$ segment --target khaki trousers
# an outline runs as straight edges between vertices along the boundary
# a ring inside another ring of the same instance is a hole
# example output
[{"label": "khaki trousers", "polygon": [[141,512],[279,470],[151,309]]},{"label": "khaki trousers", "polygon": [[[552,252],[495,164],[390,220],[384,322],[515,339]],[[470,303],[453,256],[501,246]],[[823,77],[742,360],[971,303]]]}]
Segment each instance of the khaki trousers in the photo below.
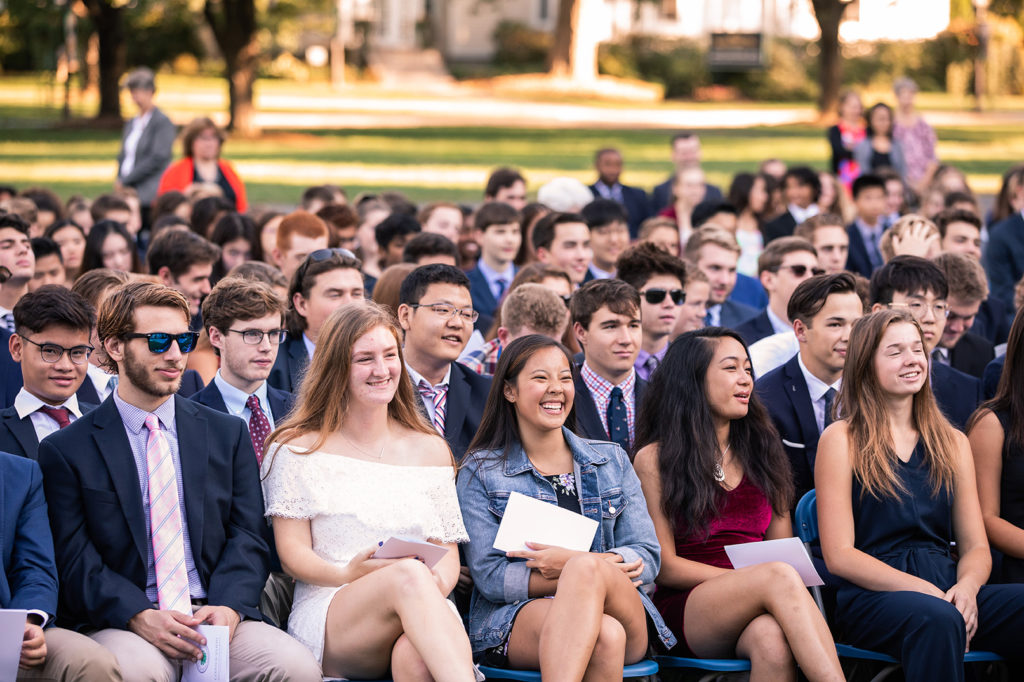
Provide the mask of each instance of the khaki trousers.
[{"label": "khaki trousers", "polygon": [[29,670],[19,669],[17,680],[52,682],[80,682],[111,681],[118,682],[123,679],[115,656],[108,650],[85,635],[62,628],[52,627],[43,631],[48,652],[43,666]]}]

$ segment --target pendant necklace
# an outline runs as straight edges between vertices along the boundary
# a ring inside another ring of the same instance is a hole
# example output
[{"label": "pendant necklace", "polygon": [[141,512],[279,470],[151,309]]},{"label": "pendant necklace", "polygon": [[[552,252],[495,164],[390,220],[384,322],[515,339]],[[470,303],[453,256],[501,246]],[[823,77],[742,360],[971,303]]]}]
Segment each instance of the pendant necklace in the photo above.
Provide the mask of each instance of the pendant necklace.
[{"label": "pendant necklace", "polygon": [[725,474],[723,466],[724,458],[729,451],[731,444],[729,444],[722,453],[721,457],[717,459],[715,464],[714,475],[715,478],[718,483],[724,483],[725,479]]},{"label": "pendant necklace", "polygon": [[[373,457],[372,453],[368,452],[357,445],[342,432],[341,435],[351,446],[361,453],[369,457]],[[389,441],[389,436],[385,438],[380,450],[376,457],[376,462],[380,462],[382,459],[383,451]]]}]

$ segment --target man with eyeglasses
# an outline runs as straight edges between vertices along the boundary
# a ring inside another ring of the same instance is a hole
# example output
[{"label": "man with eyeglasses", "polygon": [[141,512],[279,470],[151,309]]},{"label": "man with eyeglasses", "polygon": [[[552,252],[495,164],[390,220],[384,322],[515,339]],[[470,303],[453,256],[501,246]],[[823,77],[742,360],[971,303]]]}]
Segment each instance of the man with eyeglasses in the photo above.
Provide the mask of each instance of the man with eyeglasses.
[{"label": "man with eyeglasses", "polygon": [[480,424],[491,381],[490,377],[481,376],[457,361],[472,333],[478,314],[473,308],[468,277],[460,270],[449,265],[431,264],[416,268],[402,282],[399,295],[398,321],[405,332],[404,359],[414,388],[421,396],[425,415],[448,443],[457,461],[461,461]]},{"label": "man with eyeglasses", "polygon": [[970,331],[983,302],[988,296],[989,291],[984,270],[976,258],[960,253],[942,253],[933,260],[945,274],[949,287],[947,302],[948,308],[947,320],[941,337],[932,357],[935,361],[947,364],[960,371],[981,379],[988,363],[995,358],[994,345],[987,339]]},{"label": "man with eyeglasses", "polygon": [[258,603],[269,572],[262,493],[251,439],[242,421],[175,395],[189,353],[194,349],[198,333],[190,331],[188,299],[174,289],[149,282],[132,282],[115,291],[99,313],[98,336],[120,380],[109,401],[42,442],[39,455],[60,577],[60,611],[62,620],[113,652],[126,679],[177,680],[183,660],[200,660],[205,639],[195,628],[202,623],[228,627],[230,668],[234,679],[319,679],[319,667],[307,649],[279,629],[262,622]]},{"label": "man with eyeglasses", "polygon": [[664,358],[673,331],[682,312],[682,307],[686,300],[684,283],[687,279],[687,269],[684,262],[650,243],[644,243],[626,250],[616,261],[618,278],[633,286],[640,294],[640,305],[642,332],[642,340],[634,364],[638,378],[646,381]]},{"label": "man with eyeglasses", "polygon": [[[935,263],[916,256],[897,256],[875,271],[871,278],[870,291],[873,312],[887,308],[904,308],[912,314],[922,328],[926,352],[931,356],[942,337],[949,311],[947,300],[949,288],[945,274]],[[978,379],[933,359],[930,363],[931,386],[939,407],[955,428],[963,430],[969,418],[981,400],[981,387]]]},{"label": "man with eyeglasses", "polygon": [[288,291],[286,318],[287,337],[279,349],[267,382],[276,389],[296,394],[301,381],[301,376],[314,352],[321,327],[331,313],[340,306],[365,301],[364,280],[361,271],[361,263],[349,250],[337,248],[315,250],[305,258],[292,276]]},{"label": "man with eyeglasses", "polygon": [[797,286],[811,277],[825,272],[818,266],[818,256],[812,244],[803,238],[792,236],[778,238],[769,243],[758,259],[759,278],[769,297],[769,303],[760,314],[735,327],[748,346],[771,335],[790,332],[793,327],[787,312],[789,301]]},{"label": "man with eyeglasses", "polygon": [[90,343],[90,334],[96,316],[86,300],[63,287],[48,285],[22,297],[14,308],[16,331],[9,339],[9,351],[14,361],[20,364],[23,383],[12,406],[0,411],[0,450],[36,460],[39,442],[48,435],[67,426],[96,405],[80,404],[75,393],[85,379],[89,356],[93,349]]}]

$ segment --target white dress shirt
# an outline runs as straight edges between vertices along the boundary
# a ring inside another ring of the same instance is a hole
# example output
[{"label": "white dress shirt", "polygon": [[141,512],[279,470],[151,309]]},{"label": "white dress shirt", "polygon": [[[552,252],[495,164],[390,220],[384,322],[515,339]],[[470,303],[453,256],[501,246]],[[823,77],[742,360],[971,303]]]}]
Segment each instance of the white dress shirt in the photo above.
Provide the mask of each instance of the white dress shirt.
[{"label": "white dress shirt", "polygon": [[115,382],[110,381],[116,376],[108,373],[103,369],[90,363],[87,367],[87,379],[92,381],[101,402],[107,398],[113,390]]},{"label": "white dress shirt", "polygon": [[755,377],[759,378],[774,369],[784,364],[794,356],[799,350],[799,343],[793,331],[789,331],[768,336],[752,344],[748,349]]},{"label": "white dress shirt", "polygon": [[134,167],[138,144],[145,129],[152,117],[153,110],[152,108],[146,113],[132,119],[131,128],[124,142],[124,152],[125,156],[120,169],[120,177],[125,177],[130,174]]},{"label": "white dress shirt", "polygon": [[831,387],[838,393],[841,385],[841,378],[831,385],[826,384],[810,372],[803,362],[802,358],[798,353],[798,363],[809,392],[816,422],[818,427],[819,434],[824,430],[825,414],[825,395]]},{"label": "white dress shirt", "polygon": [[792,325],[777,316],[770,307],[766,307],[766,314],[773,328],[773,332],[777,334],[792,331]]},{"label": "white dress shirt", "polygon": [[57,408],[64,407],[69,411],[69,420],[73,422],[82,415],[76,395],[72,394],[65,402],[59,405],[51,405],[43,401],[22,387],[15,399],[14,404],[15,409],[20,419],[30,416],[38,441],[59,430],[59,426],[56,420],[38,410],[44,406]]}]

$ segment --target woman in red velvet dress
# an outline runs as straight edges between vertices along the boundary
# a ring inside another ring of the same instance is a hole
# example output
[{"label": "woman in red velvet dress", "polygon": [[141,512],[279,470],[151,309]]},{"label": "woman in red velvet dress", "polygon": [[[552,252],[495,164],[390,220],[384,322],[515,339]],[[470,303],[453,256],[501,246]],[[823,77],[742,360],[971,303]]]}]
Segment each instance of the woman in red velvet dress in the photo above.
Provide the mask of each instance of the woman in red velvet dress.
[{"label": "woman in red velvet dress", "polygon": [[674,654],[708,658],[750,658],[752,680],[797,680],[796,664],[811,681],[844,679],[829,630],[797,572],[785,563],[768,563],[734,570],[723,548],[727,545],[792,536],[788,513],[793,487],[788,460],[764,407],[756,399],[749,355],[739,336],[727,328],[711,327],[684,334],[672,342],[661,365],[654,373],[638,418],[636,467],[661,546],[662,560],[654,602],[679,641]]}]

